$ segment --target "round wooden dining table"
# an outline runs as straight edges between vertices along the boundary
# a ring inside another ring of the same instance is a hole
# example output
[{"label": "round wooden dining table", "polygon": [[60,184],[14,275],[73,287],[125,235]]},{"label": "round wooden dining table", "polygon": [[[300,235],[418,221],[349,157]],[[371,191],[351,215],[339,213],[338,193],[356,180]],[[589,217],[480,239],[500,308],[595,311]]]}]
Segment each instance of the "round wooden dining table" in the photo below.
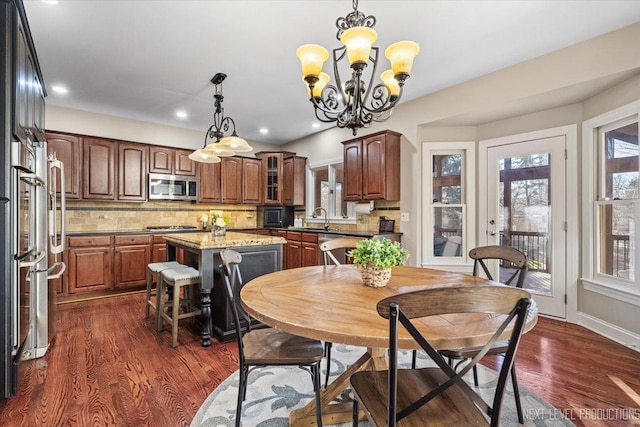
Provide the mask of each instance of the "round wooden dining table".
[{"label": "round wooden dining table", "polygon": [[[330,404],[349,384],[350,375],[364,369],[387,370],[386,350],[389,338],[389,321],[379,316],[376,306],[379,301],[388,296],[416,291],[430,287],[440,287],[486,285],[505,286],[495,282],[474,276],[431,269],[405,266],[393,268],[390,282],[383,288],[373,288],[363,285],[360,273],[353,264],[334,266],[315,266],[285,270],[263,275],[248,282],[241,290],[242,304],[247,313],[269,326],[294,334],[324,341],[367,347],[368,351],[355,363],[349,367],[322,392],[321,401],[323,412],[323,422],[327,424],[351,421],[351,405],[341,404]],[[418,319],[416,326],[435,349],[445,349],[471,347],[485,345],[504,319],[501,315],[482,314],[474,315],[449,314]],[[312,425],[315,414],[315,401],[290,413],[290,426]],[[404,329],[400,328],[398,341],[400,348],[411,349],[421,348]],[[531,330],[537,321],[537,310],[529,314],[524,332]],[[509,327],[500,338],[507,339],[510,333]]]}]

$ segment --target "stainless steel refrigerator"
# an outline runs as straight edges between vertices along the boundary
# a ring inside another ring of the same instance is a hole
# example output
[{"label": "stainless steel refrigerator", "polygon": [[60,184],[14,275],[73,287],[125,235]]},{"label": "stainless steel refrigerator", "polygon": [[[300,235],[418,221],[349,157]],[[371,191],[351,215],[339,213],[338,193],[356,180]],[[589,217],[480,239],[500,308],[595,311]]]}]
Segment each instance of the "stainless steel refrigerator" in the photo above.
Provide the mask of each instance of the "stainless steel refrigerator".
[{"label": "stainless steel refrigerator", "polygon": [[0,125],[2,148],[0,152],[0,218],[3,234],[0,240],[0,349],[1,400],[16,394],[24,361],[43,356],[55,335],[55,290],[49,281],[60,277],[64,272],[65,266],[62,260],[64,237],[64,166],[53,156],[48,156],[44,132],[44,89],[22,2],[18,0],[0,0],[0,55],[2,62],[0,69],[0,114],[2,118]]}]

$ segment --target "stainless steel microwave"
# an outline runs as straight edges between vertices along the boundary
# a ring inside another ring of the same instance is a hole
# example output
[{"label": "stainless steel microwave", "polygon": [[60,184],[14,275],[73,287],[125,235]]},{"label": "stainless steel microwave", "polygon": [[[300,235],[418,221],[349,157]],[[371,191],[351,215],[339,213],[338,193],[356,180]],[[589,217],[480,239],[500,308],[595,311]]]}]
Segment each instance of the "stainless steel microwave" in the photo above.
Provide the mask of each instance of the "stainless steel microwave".
[{"label": "stainless steel microwave", "polygon": [[192,176],[171,175],[148,173],[148,200],[180,200],[193,201],[197,200],[197,178]]}]

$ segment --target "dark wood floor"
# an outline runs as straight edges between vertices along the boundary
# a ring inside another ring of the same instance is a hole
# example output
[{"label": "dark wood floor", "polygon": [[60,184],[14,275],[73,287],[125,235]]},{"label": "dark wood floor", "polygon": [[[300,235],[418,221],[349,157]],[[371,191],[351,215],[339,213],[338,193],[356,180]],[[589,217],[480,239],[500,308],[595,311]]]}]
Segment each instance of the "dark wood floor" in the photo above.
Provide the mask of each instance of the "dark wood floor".
[{"label": "dark wood floor", "polygon": [[[58,332],[55,342],[45,357],[30,362],[18,394],[9,400],[0,403],[0,426],[187,426],[208,394],[237,368],[237,349],[235,344],[222,345],[215,342],[210,348],[201,348],[198,335],[187,328],[180,328],[180,347],[171,348],[169,330],[157,335],[150,322],[142,318],[144,295],[137,294],[58,306]],[[535,329],[524,336],[517,360],[520,383],[533,391],[564,413],[572,415],[577,426],[640,426],[640,354],[599,336],[581,327],[549,319],[541,319]],[[611,409],[631,410],[639,419],[597,421],[584,418],[591,414],[612,417]],[[500,362],[488,360],[486,364],[493,365]],[[590,408],[601,411],[587,412]]]}]

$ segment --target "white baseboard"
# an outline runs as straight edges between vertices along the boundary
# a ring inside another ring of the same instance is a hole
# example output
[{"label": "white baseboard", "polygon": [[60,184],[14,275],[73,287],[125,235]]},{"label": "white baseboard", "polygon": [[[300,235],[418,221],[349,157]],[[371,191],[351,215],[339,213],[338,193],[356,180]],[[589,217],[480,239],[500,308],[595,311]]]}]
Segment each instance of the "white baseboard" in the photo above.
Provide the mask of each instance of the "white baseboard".
[{"label": "white baseboard", "polygon": [[580,312],[578,315],[578,324],[588,329],[614,341],[640,353],[640,335],[634,333],[587,314]]}]

